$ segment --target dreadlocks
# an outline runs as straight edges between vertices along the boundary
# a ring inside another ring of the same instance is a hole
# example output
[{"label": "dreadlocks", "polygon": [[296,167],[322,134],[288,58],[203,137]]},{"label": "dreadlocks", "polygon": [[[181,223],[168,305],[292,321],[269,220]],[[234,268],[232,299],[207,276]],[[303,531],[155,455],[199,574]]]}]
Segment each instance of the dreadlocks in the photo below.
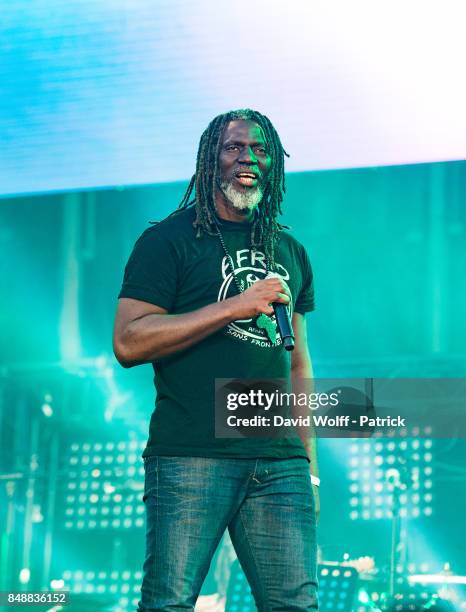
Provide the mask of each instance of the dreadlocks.
[{"label": "dreadlocks", "polygon": [[[272,123],[265,115],[250,109],[239,109],[219,115],[212,120],[201,136],[197,156],[196,171],[191,179],[178,210],[194,206],[196,215],[193,225],[197,230],[197,238],[204,232],[211,235],[217,235],[215,199],[215,188],[218,175],[218,163],[224,131],[229,122],[236,120],[248,120],[257,123],[262,130],[271,155],[271,168],[268,181],[254,221],[251,227],[251,247],[263,246],[271,270],[274,266],[274,248],[279,232],[284,226],[277,222],[277,216],[282,214],[281,205],[285,191],[284,156],[288,156]],[[196,195],[191,199],[194,190]]]}]

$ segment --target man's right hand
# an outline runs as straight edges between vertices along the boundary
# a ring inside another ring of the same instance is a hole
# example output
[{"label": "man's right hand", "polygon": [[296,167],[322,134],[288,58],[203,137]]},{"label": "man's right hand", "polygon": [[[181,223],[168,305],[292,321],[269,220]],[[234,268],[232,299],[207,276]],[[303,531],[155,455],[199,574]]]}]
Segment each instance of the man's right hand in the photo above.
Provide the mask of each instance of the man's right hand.
[{"label": "man's right hand", "polygon": [[190,347],[225,326],[232,321],[253,318],[261,313],[272,314],[273,309],[270,305],[273,301],[288,304],[290,300],[289,291],[282,279],[273,277],[261,280],[256,282],[244,292],[221,302],[217,302],[187,313],[173,315],[168,313],[166,309],[146,302],[129,298],[120,298],[118,306],[114,332],[114,351],[119,362],[125,367],[131,367],[138,364],[150,362]]},{"label": "man's right hand", "polygon": [[281,278],[275,277],[258,280],[245,291],[238,295],[230,298],[235,314],[235,320],[254,318],[262,313],[269,315],[273,313],[272,302],[278,302],[288,304],[291,296],[285,283]]}]

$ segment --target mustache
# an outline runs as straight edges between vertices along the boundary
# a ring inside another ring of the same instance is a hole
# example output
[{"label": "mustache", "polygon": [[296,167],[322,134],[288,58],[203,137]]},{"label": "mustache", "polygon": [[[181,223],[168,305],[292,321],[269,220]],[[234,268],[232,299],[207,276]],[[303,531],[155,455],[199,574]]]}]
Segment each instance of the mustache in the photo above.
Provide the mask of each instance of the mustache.
[{"label": "mustache", "polygon": [[254,168],[255,169],[252,169],[248,167],[240,167],[236,169],[235,170],[233,174],[236,176],[239,174],[244,173],[254,174],[258,180],[263,178],[262,172],[258,169]]}]

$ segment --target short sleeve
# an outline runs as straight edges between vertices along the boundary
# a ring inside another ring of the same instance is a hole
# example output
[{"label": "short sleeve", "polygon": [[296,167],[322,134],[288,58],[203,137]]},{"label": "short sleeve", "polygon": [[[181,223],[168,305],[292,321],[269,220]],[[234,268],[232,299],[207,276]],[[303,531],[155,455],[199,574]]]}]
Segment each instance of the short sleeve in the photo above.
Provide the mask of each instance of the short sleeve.
[{"label": "short sleeve", "polygon": [[315,310],[313,273],[309,258],[305,249],[301,245],[300,252],[300,258],[302,269],[302,276],[303,280],[301,290],[296,300],[294,311],[301,314]]},{"label": "short sleeve", "polygon": [[146,230],[136,242],[125,269],[122,287],[118,297],[135,299],[147,302],[161,307],[169,311],[172,309],[176,295],[178,272],[178,268],[175,251],[169,238],[155,226]]}]

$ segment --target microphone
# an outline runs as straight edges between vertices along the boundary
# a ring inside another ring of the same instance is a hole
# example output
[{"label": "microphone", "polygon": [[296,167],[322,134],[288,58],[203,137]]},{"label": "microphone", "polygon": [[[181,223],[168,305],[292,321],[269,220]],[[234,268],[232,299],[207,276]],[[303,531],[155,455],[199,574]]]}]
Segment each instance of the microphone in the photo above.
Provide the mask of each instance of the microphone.
[{"label": "microphone", "polygon": [[401,480],[400,475],[401,477],[399,470],[395,468],[392,468],[387,470],[385,474],[385,478],[388,484],[392,486],[394,488],[399,488],[401,484]]},{"label": "microphone", "polygon": [[[294,350],[295,340],[293,331],[287,306],[283,303],[277,302],[273,302],[272,305],[276,319],[278,330],[284,346],[287,351]],[[265,278],[282,278],[279,274],[270,271]]]}]

